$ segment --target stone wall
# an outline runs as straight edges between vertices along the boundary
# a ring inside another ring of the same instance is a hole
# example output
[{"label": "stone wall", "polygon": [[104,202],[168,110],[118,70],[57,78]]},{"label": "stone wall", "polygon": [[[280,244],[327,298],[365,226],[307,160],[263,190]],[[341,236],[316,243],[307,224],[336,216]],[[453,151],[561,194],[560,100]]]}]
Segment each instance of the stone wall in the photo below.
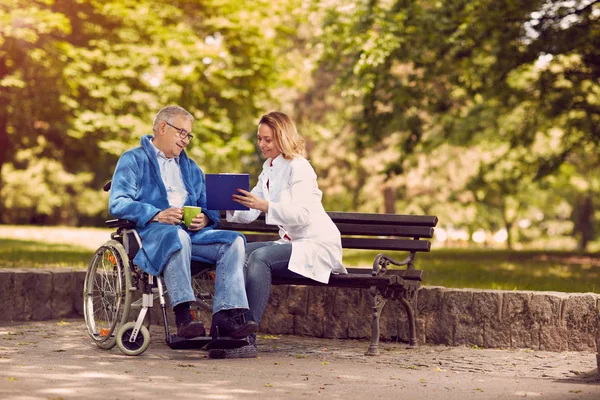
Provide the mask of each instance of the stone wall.
[{"label": "stone wall", "polygon": [[[488,348],[527,348],[552,351],[598,351],[600,343],[600,294],[573,294],[549,292],[451,289],[440,287],[423,287],[418,291],[415,307],[417,318],[417,335],[419,343],[477,346]],[[293,334],[331,338],[370,338],[371,302],[368,290],[337,288],[282,286],[274,286],[261,326],[261,332],[275,334]],[[82,294],[85,271],[45,270],[0,270],[0,321],[19,321],[57,319],[82,316]],[[383,340],[408,341],[408,333],[405,310],[399,302],[388,301],[381,315],[381,336]],[[157,301],[152,313],[152,321],[161,321]],[[207,324],[209,315],[204,314],[203,319]]]}]

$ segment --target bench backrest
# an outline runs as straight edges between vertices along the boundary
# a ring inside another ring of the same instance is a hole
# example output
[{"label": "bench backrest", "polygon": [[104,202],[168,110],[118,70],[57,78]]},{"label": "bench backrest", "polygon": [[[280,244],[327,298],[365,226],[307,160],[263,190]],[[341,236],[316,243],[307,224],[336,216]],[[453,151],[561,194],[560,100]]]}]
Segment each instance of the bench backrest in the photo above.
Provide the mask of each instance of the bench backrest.
[{"label": "bench backrest", "polygon": [[[433,238],[434,229],[438,220],[436,216],[426,216],[391,214],[378,214],[339,212],[327,212],[342,234],[342,248],[356,249],[415,251],[429,251],[431,246],[429,239]],[[219,229],[242,231],[249,242],[275,240],[279,239],[277,226],[265,224],[264,216],[249,224],[228,223],[223,214]]]}]

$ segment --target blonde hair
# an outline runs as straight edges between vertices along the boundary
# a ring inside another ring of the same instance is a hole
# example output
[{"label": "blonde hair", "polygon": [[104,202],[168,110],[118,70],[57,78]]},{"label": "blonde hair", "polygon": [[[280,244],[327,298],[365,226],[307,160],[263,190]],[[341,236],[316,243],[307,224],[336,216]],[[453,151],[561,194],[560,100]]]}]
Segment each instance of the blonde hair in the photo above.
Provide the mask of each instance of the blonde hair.
[{"label": "blonde hair", "polygon": [[305,140],[298,134],[296,126],[289,116],[281,112],[274,111],[262,116],[259,122],[259,125],[264,124],[268,126],[273,132],[275,142],[283,157],[289,160],[296,157],[305,157]]}]

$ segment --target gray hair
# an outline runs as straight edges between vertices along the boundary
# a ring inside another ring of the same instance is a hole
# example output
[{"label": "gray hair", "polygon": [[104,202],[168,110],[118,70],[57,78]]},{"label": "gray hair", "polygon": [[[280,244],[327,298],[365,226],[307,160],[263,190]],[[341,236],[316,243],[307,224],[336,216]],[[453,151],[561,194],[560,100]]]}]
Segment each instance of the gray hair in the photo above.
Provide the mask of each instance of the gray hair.
[{"label": "gray hair", "polygon": [[154,119],[153,126],[153,133],[156,134],[158,130],[159,125],[161,121],[169,122],[173,117],[180,115],[186,119],[193,123],[194,121],[194,117],[187,110],[182,107],[175,105],[170,105],[161,109],[156,115]]}]

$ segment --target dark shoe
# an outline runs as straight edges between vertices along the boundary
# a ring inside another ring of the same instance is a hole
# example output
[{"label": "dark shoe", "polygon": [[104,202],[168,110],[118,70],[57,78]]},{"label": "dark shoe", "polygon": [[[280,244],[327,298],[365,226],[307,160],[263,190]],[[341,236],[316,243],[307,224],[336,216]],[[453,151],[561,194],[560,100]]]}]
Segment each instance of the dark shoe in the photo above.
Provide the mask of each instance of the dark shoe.
[{"label": "dark shoe", "polygon": [[257,349],[255,345],[248,345],[233,349],[211,349],[208,354],[208,357],[212,359],[242,358],[257,358]]},{"label": "dark shoe", "polygon": [[199,321],[194,321],[190,320],[178,325],[177,330],[177,336],[188,338],[192,338],[200,336],[205,336],[206,332],[203,323]]},{"label": "dark shoe", "polygon": [[253,334],[248,337],[249,344],[245,346],[233,349],[211,349],[208,354],[208,357],[212,359],[242,358],[257,358],[256,336]]},{"label": "dark shoe", "polygon": [[228,337],[239,339],[244,338],[256,332],[258,328],[258,324],[253,321],[245,321],[242,314],[240,316],[236,310],[224,310],[213,315],[212,323],[210,333],[213,338],[230,336]]}]

